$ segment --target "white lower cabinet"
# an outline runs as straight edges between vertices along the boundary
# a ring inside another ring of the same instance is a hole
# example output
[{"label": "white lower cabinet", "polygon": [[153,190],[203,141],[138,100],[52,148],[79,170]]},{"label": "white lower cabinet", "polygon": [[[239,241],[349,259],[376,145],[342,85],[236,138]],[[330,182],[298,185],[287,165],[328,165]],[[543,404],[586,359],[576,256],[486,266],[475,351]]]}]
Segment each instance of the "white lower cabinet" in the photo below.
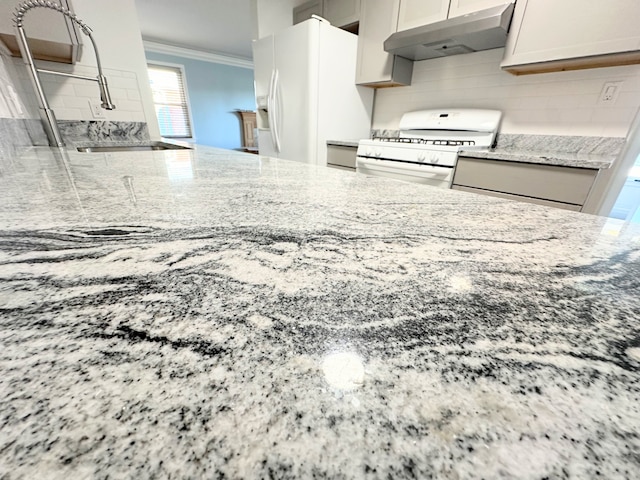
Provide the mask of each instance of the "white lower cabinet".
[{"label": "white lower cabinet", "polygon": [[640,0],[609,0],[605,1],[565,0],[517,0],[504,57],[500,67],[514,74],[533,73],[618,65],[632,63],[640,63]]},{"label": "white lower cabinet", "polygon": [[580,211],[587,199],[598,173],[598,169],[592,169],[503,161],[465,157],[460,157],[457,163],[451,188],[516,200],[524,202],[552,206],[569,210]]},{"label": "white lower cabinet", "polygon": [[340,145],[333,145],[327,144],[327,165],[330,167],[355,171],[356,167],[357,153],[357,147],[344,146]]}]

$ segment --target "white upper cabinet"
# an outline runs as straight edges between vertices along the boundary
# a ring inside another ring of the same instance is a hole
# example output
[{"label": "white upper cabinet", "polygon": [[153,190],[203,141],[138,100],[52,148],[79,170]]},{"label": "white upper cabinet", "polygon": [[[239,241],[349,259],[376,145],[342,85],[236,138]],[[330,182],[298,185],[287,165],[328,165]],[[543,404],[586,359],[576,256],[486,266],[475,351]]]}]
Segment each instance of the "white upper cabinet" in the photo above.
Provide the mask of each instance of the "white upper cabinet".
[{"label": "white upper cabinet", "polygon": [[333,25],[340,27],[351,25],[359,21],[360,17],[360,12],[361,0],[324,0],[323,16]]},{"label": "white upper cabinet", "polygon": [[513,3],[506,0],[400,0],[400,7],[398,20],[397,31],[401,31],[416,27],[433,23],[455,17],[464,15],[485,9],[509,3]]},{"label": "white upper cabinet", "polygon": [[323,17],[333,25],[340,28],[355,24],[359,21],[361,0],[311,0],[300,5],[293,9],[293,23],[296,24],[309,19],[314,14]]},{"label": "white upper cabinet", "polygon": [[518,0],[516,6],[501,68],[517,74],[617,65],[640,62],[640,0],[618,0],[596,1],[574,0]]},{"label": "white upper cabinet", "polygon": [[399,12],[397,26],[397,32],[447,19],[450,0],[400,0]]},{"label": "white upper cabinet", "polygon": [[[46,8],[36,7],[28,11],[24,16],[24,29],[29,41],[29,46],[35,59],[66,63],[74,63],[78,60],[81,53],[81,47],[80,34],[74,23],[61,13]],[[14,56],[21,56],[16,38],[13,23],[13,13],[20,0],[1,0],[0,5],[0,42],[4,43]],[[71,0],[57,0],[63,6],[73,12]]]},{"label": "white upper cabinet", "polygon": [[502,0],[451,0],[449,10],[449,18],[460,16],[479,11],[485,9],[514,2],[515,0],[510,1]]},{"label": "white upper cabinet", "polygon": [[293,24],[297,24],[309,19],[313,15],[323,16],[323,0],[312,0],[302,4],[298,6],[293,9]]},{"label": "white upper cabinet", "polygon": [[413,61],[390,54],[384,50],[383,43],[396,29],[399,7],[399,0],[363,0],[361,6],[361,16],[358,37],[358,51],[356,75],[356,83],[373,87],[386,86],[409,85],[411,81]]}]

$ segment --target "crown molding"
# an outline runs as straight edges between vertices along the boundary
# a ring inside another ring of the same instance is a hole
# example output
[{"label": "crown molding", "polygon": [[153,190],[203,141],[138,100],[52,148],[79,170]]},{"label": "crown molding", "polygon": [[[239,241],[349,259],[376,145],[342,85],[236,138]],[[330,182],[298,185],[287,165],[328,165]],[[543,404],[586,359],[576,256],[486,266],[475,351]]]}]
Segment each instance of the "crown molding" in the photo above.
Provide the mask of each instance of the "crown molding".
[{"label": "crown molding", "polygon": [[202,61],[213,63],[223,64],[242,68],[253,69],[254,67],[253,62],[248,59],[220,54],[200,51],[146,40],[143,40],[144,50],[155,53],[170,55]]}]

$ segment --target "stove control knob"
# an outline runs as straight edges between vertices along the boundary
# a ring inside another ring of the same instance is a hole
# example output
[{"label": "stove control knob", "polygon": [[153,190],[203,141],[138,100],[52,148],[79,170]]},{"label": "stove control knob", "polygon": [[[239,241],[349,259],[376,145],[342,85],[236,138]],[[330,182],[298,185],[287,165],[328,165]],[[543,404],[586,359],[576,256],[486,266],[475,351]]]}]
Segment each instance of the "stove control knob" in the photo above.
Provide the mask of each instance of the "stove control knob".
[{"label": "stove control knob", "polygon": [[438,164],[440,159],[439,158],[437,155],[433,155],[431,159],[431,162],[435,164]]},{"label": "stove control knob", "polygon": [[417,154],[417,160],[420,162],[424,162],[426,159],[426,154],[421,152]]},{"label": "stove control knob", "polygon": [[380,149],[376,149],[375,153],[375,157],[381,157],[382,153]]}]

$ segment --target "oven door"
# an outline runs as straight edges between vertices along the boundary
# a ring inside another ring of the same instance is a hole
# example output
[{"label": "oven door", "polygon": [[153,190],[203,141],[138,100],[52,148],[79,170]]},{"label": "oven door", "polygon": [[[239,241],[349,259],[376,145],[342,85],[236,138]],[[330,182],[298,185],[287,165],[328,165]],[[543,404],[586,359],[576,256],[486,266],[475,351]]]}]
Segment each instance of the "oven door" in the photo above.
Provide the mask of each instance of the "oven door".
[{"label": "oven door", "polygon": [[356,169],[357,172],[374,176],[380,176],[392,178],[399,180],[429,185],[444,188],[450,188],[454,170],[453,167],[427,165],[399,161],[385,160],[357,156]]}]

